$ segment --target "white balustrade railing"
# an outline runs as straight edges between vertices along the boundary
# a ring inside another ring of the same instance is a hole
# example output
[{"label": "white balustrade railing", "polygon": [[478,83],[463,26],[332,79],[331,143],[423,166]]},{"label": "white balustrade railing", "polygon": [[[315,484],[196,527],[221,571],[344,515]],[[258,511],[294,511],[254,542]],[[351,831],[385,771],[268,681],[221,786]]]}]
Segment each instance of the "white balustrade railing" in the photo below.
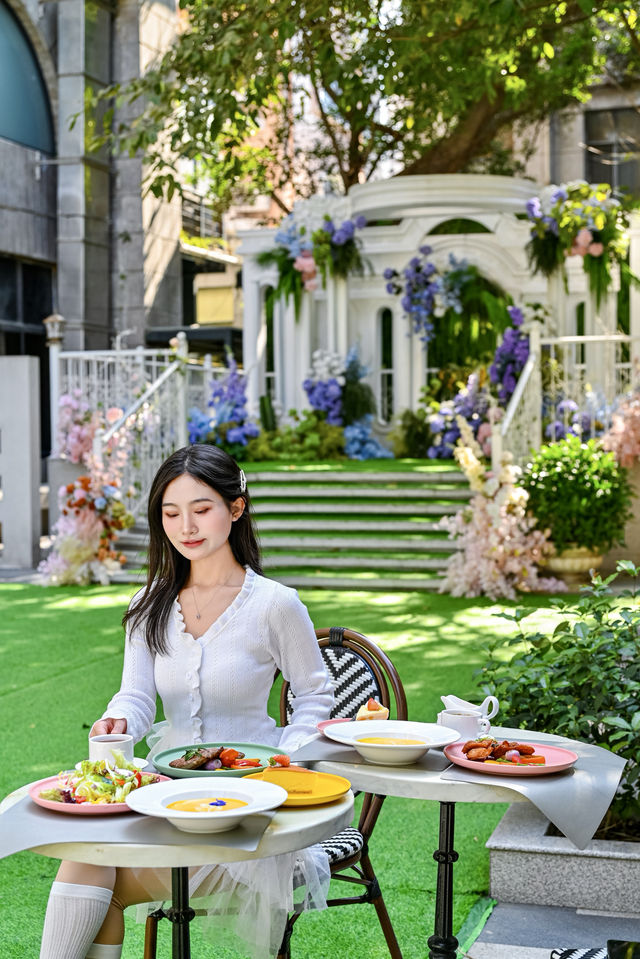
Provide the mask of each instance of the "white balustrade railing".
[{"label": "white balustrade railing", "polygon": [[[640,370],[636,359],[640,354],[640,338],[622,334],[553,337],[541,337],[538,325],[530,328],[530,356],[521,374],[502,421],[494,427],[492,437],[492,469],[498,469],[503,449],[512,452],[515,462],[523,465],[533,449],[538,449],[542,442],[556,439],[575,426],[585,438],[602,434],[610,426],[613,414],[621,399],[640,386]],[[543,437],[543,421],[546,425]]]},{"label": "white balustrade railing", "polygon": [[[213,368],[209,356],[202,362],[189,359],[185,333],[179,333],[177,350],[117,349],[110,351],[52,351],[52,410],[57,414],[60,396],[67,394],[78,397],[92,411],[121,410],[121,414],[109,428],[96,430],[93,446],[94,461],[106,469],[112,468],[118,475],[128,508],[135,516],[143,510],[152,480],[159,466],[170,453],[188,442],[188,410],[194,406],[205,412],[211,395],[211,381],[226,374],[224,369]],[[53,437],[58,432],[54,418]]]},{"label": "white balustrade railing", "polygon": [[497,475],[499,471],[504,450],[512,454],[514,462],[522,464],[531,450],[539,448],[541,441],[541,387],[540,364],[540,329],[537,323],[528,330],[530,347],[529,357],[521,373],[502,420],[493,426],[491,446],[492,471]]}]

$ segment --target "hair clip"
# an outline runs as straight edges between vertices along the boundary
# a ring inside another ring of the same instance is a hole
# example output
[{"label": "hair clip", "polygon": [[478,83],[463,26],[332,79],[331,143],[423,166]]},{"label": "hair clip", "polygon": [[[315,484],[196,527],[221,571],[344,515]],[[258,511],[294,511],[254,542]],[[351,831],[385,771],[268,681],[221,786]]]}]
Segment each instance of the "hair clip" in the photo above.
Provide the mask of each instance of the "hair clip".
[{"label": "hair clip", "polygon": [[247,485],[246,477],[244,471],[240,468],[239,474],[240,488],[240,492],[243,493],[246,491]]}]

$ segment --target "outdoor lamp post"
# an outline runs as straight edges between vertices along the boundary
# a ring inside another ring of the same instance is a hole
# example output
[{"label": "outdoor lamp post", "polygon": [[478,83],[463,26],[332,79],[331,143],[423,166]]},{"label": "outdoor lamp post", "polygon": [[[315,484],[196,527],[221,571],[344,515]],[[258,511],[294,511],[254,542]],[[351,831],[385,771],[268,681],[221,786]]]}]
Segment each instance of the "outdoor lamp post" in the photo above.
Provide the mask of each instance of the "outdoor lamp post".
[{"label": "outdoor lamp post", "polygon": [[46,345],[49,349],[50,394],[51,400],[50,410],[51,442],[52,450],[55,446],[57,433],[58,405],[60,391],[59,360],[65,323],[64,317],[57,313],[50,315],[43,320],[47,333]]}]

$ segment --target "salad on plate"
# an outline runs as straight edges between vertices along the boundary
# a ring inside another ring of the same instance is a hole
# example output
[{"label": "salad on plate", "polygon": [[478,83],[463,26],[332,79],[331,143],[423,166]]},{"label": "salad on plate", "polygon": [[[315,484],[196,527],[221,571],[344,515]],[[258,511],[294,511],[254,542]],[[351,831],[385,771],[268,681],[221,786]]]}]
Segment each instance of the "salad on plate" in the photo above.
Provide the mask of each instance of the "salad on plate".
[{"label": "salad on plate", "polygon": [[77,769],[60,772],[56,787],[41,790],[38,798],[54,802],[78,804],[87,803],[96,805],[125,803],[127,795],[134,790],[157,781],[158,777],[154,774],[144,773],[133,763],[126,761],[122,753],[113,750],[114,761],[102,760],[95,761],[83,760]]}]

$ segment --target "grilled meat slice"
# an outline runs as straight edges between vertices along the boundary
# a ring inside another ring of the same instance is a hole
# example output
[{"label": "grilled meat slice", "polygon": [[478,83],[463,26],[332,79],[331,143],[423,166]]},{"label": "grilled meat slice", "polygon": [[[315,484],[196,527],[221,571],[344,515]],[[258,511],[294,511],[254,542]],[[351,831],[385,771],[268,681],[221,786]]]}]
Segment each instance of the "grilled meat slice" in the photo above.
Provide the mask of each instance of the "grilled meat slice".
[{"label": "grilled meat slice", "polygon": [[463,745],[462,750],[463,754],[468,754],[471,749],[478,748],[492,747],[497,745],[496,739],[486,739],[468,741]]},{"label": "grilled meat slice", "polygon": [[482,761],[491,757],[492,746],[476,746],[470,749],[466,754],[468,759],[476,761]]},{"label": "grilled meat slice", "polygon": [[219,757],[224,748],[223,746],[206,748],[204,747],[195,747],[186,751],[184,756],[175,759],[169,763],[171,767],[190,770],[197,769],[205,765],[209,761]]}]

